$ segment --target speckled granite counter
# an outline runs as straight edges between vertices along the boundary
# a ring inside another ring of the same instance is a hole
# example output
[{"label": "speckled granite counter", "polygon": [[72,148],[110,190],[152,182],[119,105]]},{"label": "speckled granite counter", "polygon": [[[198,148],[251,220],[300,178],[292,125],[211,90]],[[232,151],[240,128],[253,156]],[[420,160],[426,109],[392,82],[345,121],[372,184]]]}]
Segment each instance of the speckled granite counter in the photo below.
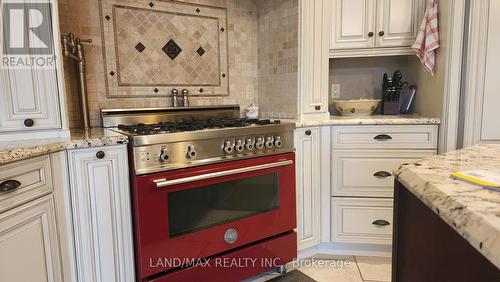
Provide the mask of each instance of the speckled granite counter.
[{"label": "speckled granite counter", "polygon": [[496,145],[479,145],[438,156],[429,157],[415,163],[401,166],[395,173],[399,181],[446,222],[474,247],[500,269],[500,192],[491,191],[475,185],[456,180],[450,177],[450,171],[479,169],[486,170],[498,170],[500,165],[500,144]]},{"label": "speckled granite counter", "polygon": [[95,147],[118,144],[128,143],[128,139],[126,136],[107,129],[99,128],[93,128],[88,130],[84,130],[80,129],[76,130],[71,130],[71,136],[68,138],[60,138],[33,140],[28,140],[12,142],[0,142],[0,165],[24,159],[62,150],[89,147]]},{"label": "speckled granite counter", "polygon": [[434,118],[426,117],[418,115],[375,115],[364,117],[335,116],[333,115],[327,120],[309,120],[305,121],[295,120],[284,120],[282,121],[295,122],[297,127],[319,126],[338,125],[406,125],[429,124],[440,124],[440,118]]}]

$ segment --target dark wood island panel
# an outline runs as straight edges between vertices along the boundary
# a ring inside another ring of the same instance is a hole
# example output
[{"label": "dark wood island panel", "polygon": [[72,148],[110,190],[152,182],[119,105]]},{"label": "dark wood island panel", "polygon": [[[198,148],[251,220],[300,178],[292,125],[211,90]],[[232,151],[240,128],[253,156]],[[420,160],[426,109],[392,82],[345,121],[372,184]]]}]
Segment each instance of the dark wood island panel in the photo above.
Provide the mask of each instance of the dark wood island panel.
[{"label": "dark wood island panel", "polygon": [[500,270],[479,252],[465,239],[413,194],[402,184],[396,180],[394,194],[394,228],[393,232],[392,277],[392,282],[484,282],[500,282]]}]

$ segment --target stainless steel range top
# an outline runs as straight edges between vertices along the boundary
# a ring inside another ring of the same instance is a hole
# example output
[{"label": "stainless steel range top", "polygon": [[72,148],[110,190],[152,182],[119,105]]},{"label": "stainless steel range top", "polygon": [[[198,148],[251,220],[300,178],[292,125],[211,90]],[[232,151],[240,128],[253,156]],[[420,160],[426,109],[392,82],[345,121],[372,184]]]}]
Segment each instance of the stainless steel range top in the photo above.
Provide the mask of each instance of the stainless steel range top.
[{"label": "stainless steel range top", "polygon": [[292,123],[283,123],[277,120],[241,119],[239,106],[188,107],[111,110],[102,110],[103,126],[129,136],[132,152],[135,171],[137,175],[201,165],[290,152],[294,150],[293,141],[293,131],[296,125]]}]

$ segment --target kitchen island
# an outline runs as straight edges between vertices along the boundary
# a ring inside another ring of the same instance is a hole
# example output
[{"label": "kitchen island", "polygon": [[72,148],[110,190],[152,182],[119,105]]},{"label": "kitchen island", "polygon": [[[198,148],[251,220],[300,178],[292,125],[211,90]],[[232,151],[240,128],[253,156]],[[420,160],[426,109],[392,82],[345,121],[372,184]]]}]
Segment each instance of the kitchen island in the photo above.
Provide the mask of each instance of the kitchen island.
[{"label": "kitchen island", "polygon": [[450,177],[451,171],[471,170],[475,169],[486,170],[500,170],[500,145],[477,145],[472,147],[438,156],[426,158],[416,163],[403,165],[395,172],[396,180],[394,202],[393,269],[393,281],[500,281],[500,192],[488,190],[476,185],[463,182]]}]

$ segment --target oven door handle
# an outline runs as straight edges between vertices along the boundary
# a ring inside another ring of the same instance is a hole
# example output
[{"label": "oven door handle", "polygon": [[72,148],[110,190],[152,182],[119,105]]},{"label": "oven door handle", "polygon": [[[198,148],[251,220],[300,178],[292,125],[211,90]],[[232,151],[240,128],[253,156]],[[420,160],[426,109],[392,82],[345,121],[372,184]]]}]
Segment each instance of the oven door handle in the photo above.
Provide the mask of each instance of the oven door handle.
[{"label": "oven door handle", "polygon": [[286,161],[281,161],[273,163],[259,165],[241,168],[223,171],[210,173],[199,175],[182,178],[169,180],[165,179],[165,178],[153,180],[157,188],[162,188],[191,182],[209,179],[226,176],[249,172],[278,167],[290,165],[294,163],[293,160],[284,160]]}]

